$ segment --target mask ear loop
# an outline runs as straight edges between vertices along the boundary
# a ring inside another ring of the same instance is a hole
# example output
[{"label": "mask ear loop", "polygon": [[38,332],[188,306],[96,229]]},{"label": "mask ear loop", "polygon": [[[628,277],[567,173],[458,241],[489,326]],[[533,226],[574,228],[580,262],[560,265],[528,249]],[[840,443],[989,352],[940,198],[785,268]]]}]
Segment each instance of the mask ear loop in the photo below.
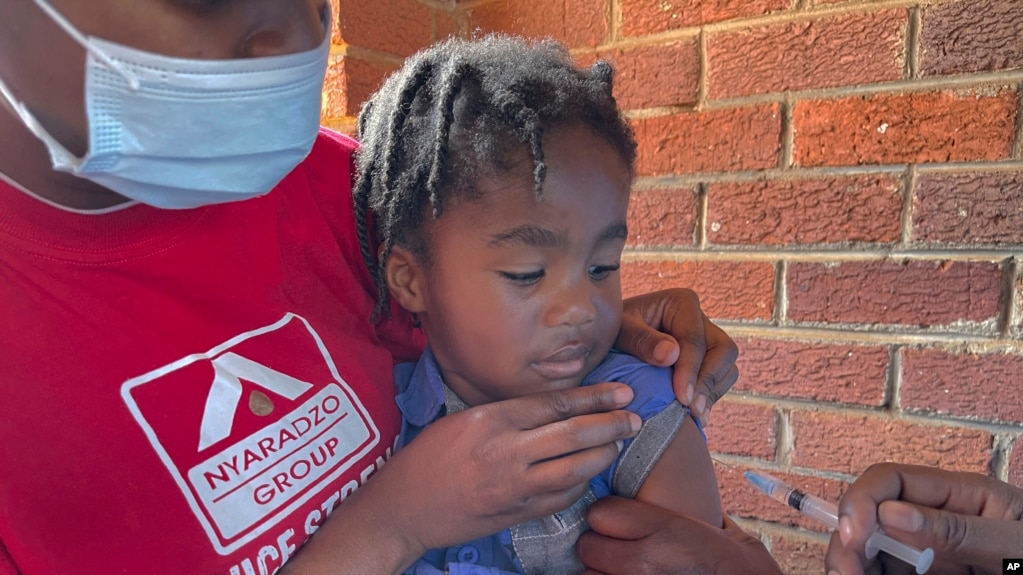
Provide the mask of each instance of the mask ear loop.
[{"label": "mask ear loop", "polygon": [[86,37],[45,0],[34,0],[35,4],[74,40],[81,45],[84,49],[120,75],[127,81],[132,92],[138,91],[140,87],[140,80],[122,65],[112,59],[106,54],[92,46]]},{"label": "mask ear loop", "polygon": [[30,132],[40,140],[45,143],[54,168],[67,171],[77,169],[82,161],[66,150],[61,143],[54,138],[39,122],[23,103],[16,99],[14,95],[2,80],[0,80],[0,104],[2,104],[19,118]]}]

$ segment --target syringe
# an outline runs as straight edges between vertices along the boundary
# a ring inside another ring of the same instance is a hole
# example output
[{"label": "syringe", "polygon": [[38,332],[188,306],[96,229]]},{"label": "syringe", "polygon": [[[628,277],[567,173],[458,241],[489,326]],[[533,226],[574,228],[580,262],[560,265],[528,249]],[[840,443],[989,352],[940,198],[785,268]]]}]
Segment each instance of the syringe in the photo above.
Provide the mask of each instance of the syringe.
[{"label": "syringe", "polygon": [[[791,507],[833,529],[838,529],[838,511],[836,505],[814,496],[801,492],[770,475],[760,472],[746,471],[743,476],[766,495]],[[934,560],[934,551],[930,548],[920,550],[893,539],[879,528],[867,539],[865,553],[868,558],[873,558],[879,551],[883,551],[914,566],[917,574],[921,575],[927,572]]]}]

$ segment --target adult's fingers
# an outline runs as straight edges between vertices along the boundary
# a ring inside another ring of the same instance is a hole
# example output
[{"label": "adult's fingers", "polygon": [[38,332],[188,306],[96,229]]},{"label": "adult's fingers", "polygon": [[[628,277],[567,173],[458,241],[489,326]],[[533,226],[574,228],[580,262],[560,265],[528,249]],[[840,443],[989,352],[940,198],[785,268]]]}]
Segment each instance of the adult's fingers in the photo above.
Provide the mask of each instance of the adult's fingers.
[{"label": "adult's fingers", "polygon": [[[738,379],[739,373],[737,365],[738,349],[733,340],[722,330],[708,319],[704,318],[707,349],[699,369],[692,391],[694,399],[689,406],[702,425],[705,425],[714,404],[731,389]],[[684,371],[676,367],[673,378],[677,396],[683,381],[680,377]],[[687,388],[686,395],[691,392]]]},{"label": "adult's fingers", "polygon": [[894,538],[921,548],[933,547],[939,559],[961,564],[982,565],[986,568],[1000,564],[1000,558],[1023,538],[1023,491],[981,474],[946,471],[929,467],[887,463],[871,466],[850,487],[839,503],[841,547],[829,553],[829,560],[835,561],[835,565],[845,565],[852,550],[861,552],[867,539],[879,524]]},{"label": "adult's fingers", "polygon": [[[903,494],[905,487],[914,485],[919,481],[930,487],[940,486],[931,479],[925,468],[917,469],[913,466],[884,463],[871,465],[850,487],[839,502],[839,534],[845,547],[852,549],[863,549],[867,539],[877,527],[877,508],[883,501],[899,499]],[[908,474],[908,481],[904,479],[904,474]]]},{"label": "adult's fingers", "polygon": [[881,504],[878,513],[881,525],[889,535],[899,540],[922,549],[928,547],[933,548],[937,556],[948,559],[958,564],[981,567],[985,571],[996,572],[1001,568],[1001,559],[1018,555],[1023,545],[1023,523],[1019,516],[1021,510],[1017,509],[1015,515],[1003,515],[999,517],[984,517],[947,511],[902,502],[890,501]]},{"label": "adult's fingers", "polygon": [[629,404],[634,396],[629,386],[618,383],[602,383],[595,385],[528,395],[522,397],[496,402],[473,408],[478,417],[503,419],[515,428],[524,430],[533,429],[581,415],[619,410]]},{"label": "adult's fingers", "polygon": [[875,562],[866,559],[862,547],[858,551],[851,547],[847,547],[842,541],[838,532],[832,532],[831,539],[825,557],[825,568],[828,575],[861,575],[878,571],[876,567],[868,571],[866,567]]},{"label": "adult's fingers", "polygon": [[579,415],[567,420],[554,422],[535,429],[521,436],[523,441],[529,442],[534,448],[530,451],[533,461],[538,462],[562,457],[583,450],[601,446],[612,445],[616,442],[636,435],[642,427],[642,419],[633,412],[619,410],[614,412]]},{"label": "adult's fingers", "polygon": [[673,365],[673,384],[678,400],[690,407],[703,424],[713,404],[730,389],[739,376],[735,361],[738,355],[738,348],[730,337],[703,314],[697,295],[689,289],[671,289],[629,298],[625,303],[622,325],[616,346],[654,365],[666,366]]},{"label": "adult's fingers", "polygon": [[591,529],[604,535],[618,539],[633,540],[642,538],[656,532],[669,518],[678,516],[666,510],[634,500],[617,497],[606,497],[594,503],[589,509],[587,518]]},{"label": "adult's fingers", "polygon": [[[596,572],[616,575],[632,572],[640,572],[637,568],[652,557],[647,557],[647,547],[642,541],[666,528],[668,517],[668,511],[647,504],[617,497],[608,497],[596,502],[589,510],[587,519],[591,529],[580,537],[577,546],[577,552],[586,567]],[[677,551],[683,554],[688,552],[688,539],[684,538],[678,542]]]},{"label": "adult's fingers", "polygon": [[726,520],[726,528],[722,529],[645,503],[613,497],[596,502],[588,515],[591,530],[581,536],[577,548],[581,560],[592,572],[616,575],[648,574],[780,575],[781,571],[760,542],[744,533],[733,523]]},{"label": "adult's fingers", "polygon": [[[673,335],[661,331],[665,312],[671,300],[666,291],[646,294],[625,300],[619,335],[615,344],[618,349],[635,356],[650,364],[665,367],[673,365],[678,361],[680,343]],[[697,301],[695,311],[699,312]],[[702,341],[702,335],[698,338]]]}]

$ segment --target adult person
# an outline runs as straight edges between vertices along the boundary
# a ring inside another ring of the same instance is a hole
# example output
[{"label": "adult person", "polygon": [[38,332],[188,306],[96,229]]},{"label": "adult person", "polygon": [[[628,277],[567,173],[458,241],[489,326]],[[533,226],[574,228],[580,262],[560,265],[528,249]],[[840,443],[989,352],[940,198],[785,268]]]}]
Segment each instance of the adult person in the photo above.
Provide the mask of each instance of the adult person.
[{"label": "adult person", "polygon": [[922,548],[934,548],[936,565],[944,573],[1001,573],[1003,559],[1023,557],[1023,489],[981,474],[948,471],[931,467],[889,463],[872,465],[858,478],[844,495],[839,505],[840,529],[832,537],[826,558],[829,575],[859,575],[866,571],[888,573],[911,572],[905,564],[881,554],[876,562],[867,560],[861,553],[867,539],[878,525],[898,540]]},{"label": "adult person", "polygon": [[[864,557],[865,541],[877,526],[906,544],[935,549],[934,573],[1001,573],[1003,559],[1023,556],[1023,489],[980,474],[948,471],[936,468],[892,463],[873,464],[851,485],[839,503],[840,529],[832,535],[825,561],[828,575],[910,574],[914,568],[882,552],[872,560]],[[739,574],[780,575],[781,571],[760,542],[731,524],[721,529],[639,502],[609,497],[594,504],[589,517],[592,532],[581,535],[578,549],[582,559],[596,574],[623,575],[639,572],[649,574]]]},{"label": "adult person", "polygon": [[[327,60],[329,8],[325,0],[0,0],[0,273],[0,573],[271,573],[286,563],[289,574],[397,572],[428,548],[467,539],[558,510],[577,498],[588,479],[616,456],[615,442],[635,433],[636,417],[620,410],[632,396],[625,386],[605,384],[492,404],[449,416],[391,459],[399,422],[391,381],[392,359],[412,359],[421,349],[421,337],[398,311],[383,325],[370,323],[374,290],[359,253],[350,204],[352,140],[317,128],[320,90]],[[677,290],[645,295],[628,302],[618,345],[654,364],[676,363],[676,391],[701,413],[736,380],[734,343],[704,317],[692,292]],[[441,507],[449,521],[435,521]]]}]

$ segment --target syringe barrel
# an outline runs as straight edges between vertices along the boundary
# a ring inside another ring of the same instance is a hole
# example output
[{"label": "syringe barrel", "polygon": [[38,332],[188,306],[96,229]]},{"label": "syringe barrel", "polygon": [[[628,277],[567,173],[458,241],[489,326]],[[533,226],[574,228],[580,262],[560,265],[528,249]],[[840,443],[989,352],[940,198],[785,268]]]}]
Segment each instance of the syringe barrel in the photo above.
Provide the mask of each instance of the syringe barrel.
[{"label": "syringe barrel", "polygon": [[819,498],[812,495],[801,493],[803,499],[799,505],[799,509],[807,516],[815,519],[831,529],[837,529],[839,525],[838,520],[838,511],[836,505]]}]

